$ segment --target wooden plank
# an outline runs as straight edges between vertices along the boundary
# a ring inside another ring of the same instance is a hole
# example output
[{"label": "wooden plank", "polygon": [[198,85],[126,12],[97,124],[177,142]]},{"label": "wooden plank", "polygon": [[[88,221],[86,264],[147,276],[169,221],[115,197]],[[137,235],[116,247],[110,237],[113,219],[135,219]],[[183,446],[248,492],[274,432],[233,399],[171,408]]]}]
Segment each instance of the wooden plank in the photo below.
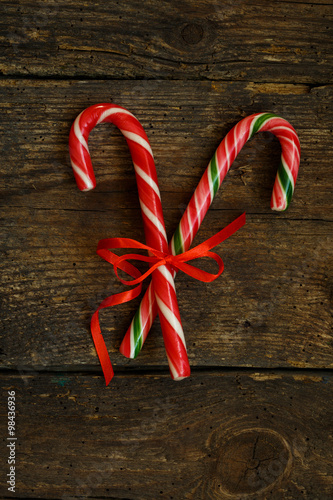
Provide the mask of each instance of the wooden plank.
[{"label": "wooden plank", "polygon": [[324,84],[332,82],[332,53],[331,46],[332,24],[332,3],[326,0],[316,3],[309,2],[251,0],[199,0],[195,2],[160,2],[156,0],[123,2],[106,2],[99,0],[79,6],[76,1],[40,1],[22,0],[18,3],[7,0],[1,2],[2,12],[2,26],[0,68],[3,75],[71,77],[146,78],[236,80],[266,82],[276,82]]},{"label": "wooden plank", "polygon": [[[6,183],[3,195],[2,284],[3,306],[1,367],[82,368],[99,367],[89,332],[89,321],[100,300],[125,288],[114,279],[111,267],[95,255],[97,240],[111,236],[129,236],[142,240],[143,233],[130,157],[120,133],[107,125],[93,131],[90,146],[100,183],[94,192],[85,195],[77,191],[69,163],[67,145],[69,128],[77,113],[90,103],[104,101],[110,82],[58,82],[51,87],[50,82],[30,81],[2,81],[2,117],[1,134],[3,150],[2,177]],[[320,120],[315,110],[327,105],[332,94],[330,86],[310,91],[305,86],[275,85],[275,111],[281,109],[295,126],[300,136],[304,156],[294,199],[287,213],[275,214],[269,210],[270,191],[279,157],[279,145],[265,137],[252,141],[227,176],[222,195],[218,195],[198,235],[197,242],[209,237],[245,210],[249,213],[247,226],[220,247],[226,267],[223,277],[211,285],[198,283],[185,276],[177,277],[179,301],[192,366],[252,366],[265,367],[286,366],[328,368],[332,366],[331,329],[332,224],[330,220],[332,201],[330,107]],[[134,82],[113,82],[114,101],[134,111],[147,130],[156,159],[167,228],[171,235],[206,165],[222,137],[242,115],[266,109],[272,86],[192,82],[185,86],[180,82],[146,84],[144,92],[136,94]],[[114,363],[120,367],[129,363],[117,350],[138,302],[102,313],[102,327]],[[139,357],[130,366],[167,366],[158,322]]]},{"label": "wooden plank", "polygon": [[[192,365],[329,367],[333,365],[331,345],[330,280],[332,265],[332,240],[329,236],[331,227],[328,223],[290,221],[249,215],[246,227],[222,246],[219,251],[225,262],[225,273],[213,284],[202,284],[182,274],[177,277],[178,299]],[[89,331],[90,316],[104,297],[125,289],[115,278],[111,267],[95,254],[96,242],[103,236],[129,236],[141,239],[139,212],[113,212],[111,224],[107,213],[85,212],[73,212],[50,210],[36,210],[30,219],[28,228],[25,224],[5,231],[6,261],[3,272],[2,366],[30,365],[51,367],[60,365],[75,368],[98,364]],[[118,353],[117,349],[136,309],[138,301],[101,313],[103,331],[114,362],[118,365],[128,364],[128,360]],[[165,352],[158,322],[155,323],[145,348],[131,366],[166,364]],[[236,217],[241,212],[221,213],[216,211],[208,217],[210,222],[201,232],[199,243]],[[13,220],[21,217],[17,210],[9,213]]]},{"label": "wooden plank", "polygon": [[[163,374],[132,376],[118,375],[109,388],[103,387],[100,377],[37,373],[23,379],[13,374],[1,375],[2,394],[5,402],[8,390],[15,390],[17,411],[16,474],[16,493],[9,492],[3,481],[1,487],[1,499],[13,497],[59,499],[83,497],[129,499],[221,499],[251,497],[262,500],[268,497],[293,500],[306,498],[328,500],[333,493],[332,376],[326,373],[241,372],[232,371],[219,373],[196,373],[188,380],[176,383]],[[1,436],[7,437],[5,405],[1,405]],[[7,456],[8,449],[2,453]]]},{"label": "wooden plank", "polygon": [[[68,156],[68,139],[69,129],[77,114],[92,103],[111,101],[130,109],[138,118],[147,132],[155,156],[164,207],[184,209],[216,148],[228,131],[244,116],[263,111],[275,112],[291,122],[298,132],[302,148],[302,162],[292,207],[283,217],[331,220],[330,210],[332,205],[332,169],[329,159],[332,154],[333,88],[329,86],[312,89],[304,85],[279,85],[208,82],[134,82],[65,82],[5,80],[1,82],[0,102],[2,117],[0,127],[2,146],[2,179],[6,184],[5,197],[6,205],[40,208],[95,209],[138,208],[136,186],[128,148],[119,131],[112,126],[104,125],[93,131],[89,145],[98,177],[98,201],[92,192],[89,199],[73,189],[73,179]],[[270,134],[258,134],[240,153],[223,184],[223,194],[216,197],[212,209],[232,209],[249,210],[255,213],[266,213],[280,154],[279,142]]]}]

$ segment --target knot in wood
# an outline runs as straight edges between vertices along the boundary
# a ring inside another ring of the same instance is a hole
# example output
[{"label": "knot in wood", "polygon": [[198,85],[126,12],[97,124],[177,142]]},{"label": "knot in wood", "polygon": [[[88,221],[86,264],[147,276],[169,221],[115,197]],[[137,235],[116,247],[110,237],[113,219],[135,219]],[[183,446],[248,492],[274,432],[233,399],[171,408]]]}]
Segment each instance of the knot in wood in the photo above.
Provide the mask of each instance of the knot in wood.
[{"label": "knot in wood", "polygon": [[259,429],[255,428],[241,431],[227,439],[221,447],[220,457],[217,466],[217,475],[216,479],[220,486],[220,491],[233,495],[251,495],[270,487],[284,476],[291,466],[291,453],[289,445],[283,437],[274,431],[267,429]]},{"label": "knot in wood", "polygon": [[202,40],[204,32],[203,28],[200,25],[196,24],[188,24],[182,29],[181,34],[184,41],[188,44],[193,45],[197,44]]}]

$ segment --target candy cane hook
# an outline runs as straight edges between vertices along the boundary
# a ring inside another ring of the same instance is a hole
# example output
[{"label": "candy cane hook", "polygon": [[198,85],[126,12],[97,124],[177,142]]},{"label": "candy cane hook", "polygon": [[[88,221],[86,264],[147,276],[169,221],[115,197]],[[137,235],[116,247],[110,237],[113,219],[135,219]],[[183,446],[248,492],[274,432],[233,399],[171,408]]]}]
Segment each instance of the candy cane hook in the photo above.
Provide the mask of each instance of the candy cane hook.
[{"label": "candy cane hook", "polygon": [[[163,252],[168,252],[168,245],[154,160],[149,141],[139,121],[128,110],[113,104],[102,103],[90,107],[83,111],[76,119],[70,131],[69,145],[71,161],[77,184],[80,190],[87,191],[95,187],[96,183],[88,147],[88,136],[92,129],[99,123],[110,122],[116,125],[125,137],[131,153],[135,171],[147,245]],[[152,275],[152,281],[154,285],[154,300],[157,304],[168,361],[172,378],[179,380],[190,375],[190,370],[186,349],[185,340],[181,323],[171,266],[164,265],[157,268]],[[101,347],[102,338],[98,336],[96,341],[100,342],[98,351],[104,352],[103,360],[100,357],[101,365],[109,363],[108,370],[110,380],[113,372],[110,362],[106,360],[106,352],[105,343]]]},{"label": "candy cane hook", "polygon": [[[293,127],[284,119],[269,113],[257,113],[245,118],[236,124],[221,142],[200,181],[177,228],[170,244],[170,251],[174,256],[188,250],[220,186],[236,157],[244,145],[255,133],[267,131],[272,133],[279,139],[282,151],[280,163],[274,184],[271,202],[271,210],[282,211],[287,209],[292,197],[299,169],[300,155],[300,146],[298,137]],[[154,300],[153,285],[152,282],[144,296],[120,347],[121,353],[130,358],[135,358],[142,348],[157,313],[156,304]]]}]

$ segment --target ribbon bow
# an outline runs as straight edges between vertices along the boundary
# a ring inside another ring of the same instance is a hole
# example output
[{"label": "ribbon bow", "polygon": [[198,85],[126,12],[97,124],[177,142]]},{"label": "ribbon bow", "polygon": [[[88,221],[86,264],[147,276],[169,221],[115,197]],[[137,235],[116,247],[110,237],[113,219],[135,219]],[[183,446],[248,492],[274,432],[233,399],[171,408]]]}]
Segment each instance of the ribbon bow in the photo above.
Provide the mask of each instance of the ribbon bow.
[{"label": "ribbon bow", "polygon": [[[192,277],[203,282],[212,282],[220,276],[225,268],[220,256],[210,250],[228,238],[242,227],[246,221],[245,212],[231,223],[213,236],[195,247],[183,253],[176,255],[159,251],[149,246],[130,238],[111,238],[99,240],[97,254],[105,260],[113,265],[116,276],[124,285],[138,285],[130,290],[112,295],[103,300],[92,317],[91,324],[91,331],[96,350],[102,367],[107,386],[113,376],[113,370],[108,352],[101,332],[98,314],[101,309],[128,302],[134,299],[141,293],[142,283],[157,267],[167,264],[171,265],[176,271],[180,270]],[[219,268],[217,273],[213,274],[186,263],[200,257],[207,257],[215,260]],[[130,248],[147,250],[152,255],[128,254],[119,256],[110,251],[111,248]],[[135,260],[148,262],[150,266],[149,270],[143,274],[127,260]],[[119,268],[135,279],[132,280],[123,280],[118,273]]]}]

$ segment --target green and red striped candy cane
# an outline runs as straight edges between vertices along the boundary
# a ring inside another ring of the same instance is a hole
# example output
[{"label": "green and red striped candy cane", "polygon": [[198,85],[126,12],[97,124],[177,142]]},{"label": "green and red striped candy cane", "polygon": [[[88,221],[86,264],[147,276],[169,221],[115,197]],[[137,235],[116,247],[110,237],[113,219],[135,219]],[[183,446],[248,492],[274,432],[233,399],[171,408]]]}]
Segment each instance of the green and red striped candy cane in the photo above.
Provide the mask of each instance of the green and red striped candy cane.
[{"label": "green and red striped candy cane", "polygon": [[[259,132],[271,132],[279,139],[282,151],[281,158],[273,189],[270,206],[272,210],[283,211],[287,209],[292,198],[299,168],[300,156],[300,146],[298,137],[294,129],[286,120],[270,113],[257,113],[245,118],[235,125],[222,141],[216,151],[200,181],[175,232],[169,247],[170,253],[177,255],[188,250],[222,182],[236,157],[246,142]],[[154,297],[153,283],[151,283],[144,296],[120,347],[121,353],[130,358],[135,358],[142,348],[157,313],[156,303]]]},{"label": "green and red striped candy cane", "polygon": [[[116,125],[125,137],[131,153],[135,171],[147,245],[162,252],[168,253],[168,245],[154,159],[146,133],[138,120],[128,110],[113,104],[103,103],[91,106],[82,112],[76,119],[71,129],[69,143],[71,161],[77,184],[80,190],[87,191],[94,188],[96,183],[88,147],[88,138],[92,129],[99,123],[110,122]],[[190,371],[185,342],[175,290],[172,267],[168,264],[159,266],[152,274],[152,282],[154,286],[154,301],[157,305],[172,379],[179,379],[189,376]],[[107,385],[113,376],[113,370],[101,332],[98,319],[98,311],[102,308],[112,306],[110,297],[103,301],[93,316],[91,323],[91,330],[96,348],[103,370]]]}]

